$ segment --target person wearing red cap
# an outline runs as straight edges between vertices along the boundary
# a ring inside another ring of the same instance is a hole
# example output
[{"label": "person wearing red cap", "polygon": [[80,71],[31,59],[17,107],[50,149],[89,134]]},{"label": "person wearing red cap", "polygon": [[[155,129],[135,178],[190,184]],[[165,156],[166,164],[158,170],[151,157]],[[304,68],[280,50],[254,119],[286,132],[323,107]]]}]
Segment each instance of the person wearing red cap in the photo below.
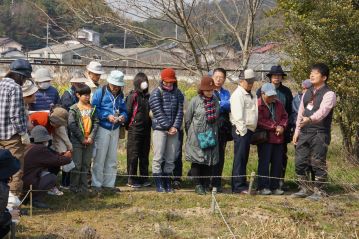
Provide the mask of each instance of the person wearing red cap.
[{"label": "person wearing red cap", "polygon": [[[189,104],[185,117],[185,130],[187,135],[186,146],[186,160],[192,163],[191,166],[191,175],[194,176],[195,188],[196,193],[200,195],[206,194],[205,188],[208,188],[210,182],[209,177],[214,174],[213,166],[219,163],[218,131],[218,120],[220,112],[220,108],[218,98],[214,94],[214,90],[216,87],[213,79],[207,75],[201,78],[201,82],[198,88],[198,95],[193,98]],[[207,178],[200,178],[201,176]]]},{"label": "person wearing red cap", "polygon": [[157,192],[171,192],[172,190],[171,183],[169,177],[173,172],[177,146],[179,142],[178,133],[181,127],[183,119],[183,107],[184,97],[181,91],[177,87],[177,80],[175,72],[172,68],[166,68],[161,73],[161,82],[159,86],[151,92],[149,101],[151,110],[153,115],[152,121],[153,135],[154,154],[152,168],[153,176],[155,176],[155,181]]}]

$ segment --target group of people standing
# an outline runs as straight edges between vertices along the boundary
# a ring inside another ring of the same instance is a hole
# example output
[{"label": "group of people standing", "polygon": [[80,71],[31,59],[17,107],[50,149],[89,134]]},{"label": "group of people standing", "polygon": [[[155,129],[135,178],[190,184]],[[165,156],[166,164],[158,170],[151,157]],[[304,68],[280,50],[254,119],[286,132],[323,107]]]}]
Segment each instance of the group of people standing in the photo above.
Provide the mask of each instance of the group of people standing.
[{"label": "group of people standing", "polygon": [[[12,178],[10,185],[13,193],[22,192],[22,180],[26,190],[32,185],[33,189],[48,190],[50,194],[59,195],[63,194],[56,186],[56,175],[62,170],[62,185],[75,193],[88,193],[90,184],[93,192],[105,190],[113,192],[120,191],[115,186],[118,159],[117,150],[121,128],[127,128],[127,160],[128,186],[135,188],[150,186],[149,173],[149,156],[152,137],[153,151],[152,172],[157,192],[173,192],[173,186],[178,187],[182,171],[182,144],[185,143],[185,159],[192,164],[189,174],[193,179],[196,193],[203,195],[213,186],[222,192],[222,177],[227,142],[234,140],[234,154],[231,185],[233,193],[247,194],[248,190],[246,171],[251,145],[258,145],[258,193],[262,195],[280,195],[284,193],[284,180],[287,161],[287,144],[293,139],[296,149],[296,172],[298,179],[307,182],[300,185],[300,191],[293,196],[320,199],[323,194],[323,183],[327,179],[326,155],[330,139],[331,122],[336,101],[335,93],[328,88],[329,68],[324,64],[316,64],[312,66],[309,80],[302,83],[303,92],[294,97],[290,89],[281,83],[287,75],[280,66],[273,66],[267,75],[270,81],[262,85],[255,94],[252,90],[257,79],[253,70],[247,69],[240,74],[238,86],[232,94],[223,87],[227,76],[224,68],[217,68],[202,77],[198,86],[198,95],[192,98],[185,109],[185,98],[178,86],[175,72],[171,67],[161,71],[159,84],[150,94],[148,77],[143,73],[138,73],[134,78],[132,91],[125,98],[124,91],[124,74],[117,70],[111,71],[107,78],[107,84],[100,86],[99,80],[104,71],[100,63],[94,61],[89,63],[85,72],[75,71],[70,81],[71,87],[60,97],[58,91],[51,84],[52,76],[48,69],[41,68],[34,72],[32,81],[32,66],[27,60],[16,60],[10,66],[10,70],[0,84],[0,147],[7,150],[20,161],[21,167]],[[35,194],[34,206],[47,207],[41,200],[43,193],[39,192]],[[309,185],[308,180],[313,180],[314,186]],[[183,130],[187,135],[183,143]],[[1,181],[7,184],[8,177]]]}]

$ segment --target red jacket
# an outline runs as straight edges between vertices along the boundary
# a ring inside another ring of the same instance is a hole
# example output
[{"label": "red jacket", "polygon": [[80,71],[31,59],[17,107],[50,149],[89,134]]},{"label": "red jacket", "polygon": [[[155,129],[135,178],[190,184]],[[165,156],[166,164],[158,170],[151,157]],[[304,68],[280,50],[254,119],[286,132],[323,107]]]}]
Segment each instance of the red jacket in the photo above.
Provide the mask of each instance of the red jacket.
[{"label": "red jacket", "polygon": [[288,121],[288,114],[287,114],[283,105],[280,101],[276,99],[274,103],[275,105],[275,121],[272,119],[271,114],[267,106],[262,99],[262,97],[261,96],[258,100],[258,121],[257,128],[262,129],[264,129],[268,131],[269,137],[268,143],[276,144],[280,144],[284,143],[284,136],[283,134],[278,136],[275,134],[277,126],[281,126],[285,128],[287,127]]}]

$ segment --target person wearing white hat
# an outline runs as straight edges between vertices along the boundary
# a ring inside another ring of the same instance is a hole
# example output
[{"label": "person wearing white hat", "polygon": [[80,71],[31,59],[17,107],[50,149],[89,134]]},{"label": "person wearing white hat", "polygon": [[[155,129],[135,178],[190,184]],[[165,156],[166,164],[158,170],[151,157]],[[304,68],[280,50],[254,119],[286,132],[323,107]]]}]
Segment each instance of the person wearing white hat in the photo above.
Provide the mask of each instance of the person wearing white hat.
[{"label": "person wearing white hat", "polygon": [[100,87],[99,81],[101,76],[101,75],[105,73],[101,64],[102,63],[100,63],[96,61],[91,61],[86,67],[86,75],[88,79],[89,80],[85,83],[91,88],[93,94],[96,90]]},{"label": "person wearing white hat", "polygon": [[71,87],[64,92],[62,96],[60,101],[62,107],[69,111],[70,107],[79,101],[75,94],[76,87],[80,87],[88,82],[88,80],[85,76],[83,72],[81,70],[77,70],[72,73],[72,77],[70,81],[71,85]]},{"label": "person wearing white hat", "polygon": [[102,188],[116,191],[115,184],[117,169],[117,149],[119,137],[119,129],[127,120],[127,110],[122,89],[125,84],[124,81],[124,75],[121,71],[115,70],[112,71],[107,79],[108,85],[102,87],[96,90],[93,96],[92,103],[93,107],[96,107],[97,115],[99,119],[99,126],[95,140],[95,145],[96,151],[92,169],[92,186],[94,190],[98,191]]},{"label": "person wearing white hat", "polygon": [[49,110],[55,105],[60,103],[60,98],[59,93],[57,89],[51,85],[51,81],[53,80],[52,76],[50,72],[47,68],[40,68],[34,72],[34,79],[39,89],[35,94],[36,100],[34,103],[29,104],[29,110],[32,111],[38,111]]},{"label": "person wearing white hat", "polygon": [[232,181],[232,192],[235,193],[247,194],[248,187],[246,177],[246,170],[249,154],[251,139],[257,126],[258,116],[257,98],[252,91],[253,86],[256,79],[255,72],[251,69],[247,69],[240,76],[239,85],[230,98],[230,105],[231,109],[230,116],[230,120],[233,126],[232,129],[232,133],[234,141],[234,157],[232,175],[233,176]]}]

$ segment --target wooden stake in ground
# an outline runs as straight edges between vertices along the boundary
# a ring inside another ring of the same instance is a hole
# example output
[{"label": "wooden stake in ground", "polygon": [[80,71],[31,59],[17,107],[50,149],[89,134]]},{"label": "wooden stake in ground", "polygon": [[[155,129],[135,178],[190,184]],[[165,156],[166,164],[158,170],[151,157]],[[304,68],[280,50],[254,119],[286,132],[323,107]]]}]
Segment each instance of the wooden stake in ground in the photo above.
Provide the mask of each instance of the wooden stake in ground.
[{"label": "wooden stake in ground", "polygon": [[32,185],[30,185],[30,217],[32,217],[32,205],[33,201],[32,194]]},{"label": "wooden stake in ground", "polygon": [[250,195],[254,195],[254,192],[252,190],[255,177],[256,173],[255,175],[255,172],[252,172],[250,178],[250,182],[248,192]]}]

